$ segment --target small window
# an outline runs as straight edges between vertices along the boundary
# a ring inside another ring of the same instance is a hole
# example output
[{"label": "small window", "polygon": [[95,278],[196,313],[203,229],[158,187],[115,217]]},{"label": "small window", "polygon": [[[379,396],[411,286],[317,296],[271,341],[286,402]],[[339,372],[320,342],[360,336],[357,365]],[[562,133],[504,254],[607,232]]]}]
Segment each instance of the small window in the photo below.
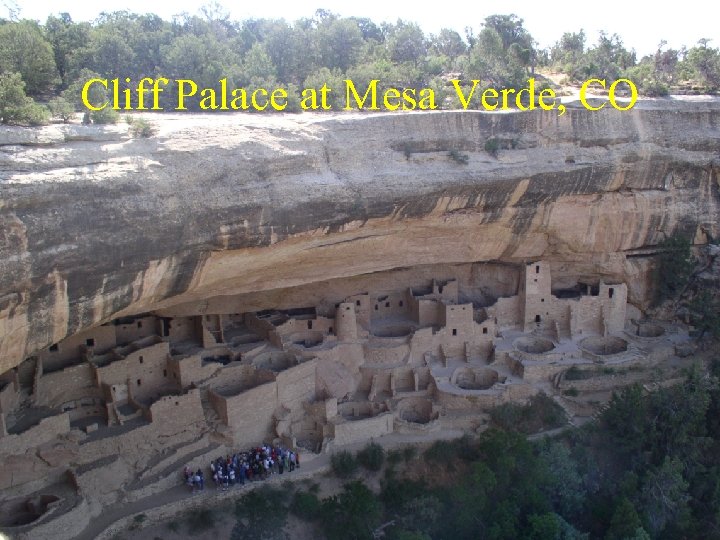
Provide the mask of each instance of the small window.
[{"label": "small window", "polygon": [[312,329],[312,322],[313,321],[309,320],[307,322],[307,327],[308,329]]},{"label": "small window", "polygon": [[356,305],[359,306],[361,305],[361,301],[360,300],[356,300]]},{"label": "small window", "polygon": [[485,327],[483,327],[482,332],[483,334],[487,334],[488,333],[488,329]]},{"label": "small window", "polygon": [[179,402],[177,401],[175,401],[175,405],[178,406],[179,404]]},{"label": "small window", "polygon": [[544,302],[544,298],[541,298],[541,302]]},{"label": "small window", "polygon": [[137,328],[142,328],[142,321],[138,321],[137,324]]},{"label": "small window", "polygon": [[333,332],[333,327],[329,327],[329,333],[332,334]]},{"label": "small window", "polygon": [[536,284],[537,283],[537,279],[536,278],[533,280]]},{"label": "small window", "polygon": [[50,346],[49,349],[50,352],[57,352],[59,350],[58,345],[59,344],[54,344]]},{"label": "small window", "polygon": [[536,274],[539,274],[540,270],[540,266],[538,265],[537,264],[535,268]]},{"label": "small window", "polygon": [[609,298],[613,298],[614,292],[614,288],[609,288],[608,294],[609,292]]},{"label": "small window", "polygon": [[389,308],[390,306],[390,302],[386,302],[385,305],[386,308]]},{"label": "small window", "polygon": [[163,374],[165,378],[166,376],[166,379],[168,375],[167,374],[167,370],[165,370],[167,369],[163,370]]},{"label": "small window", "polygon": [[535,317],[535,321],[536,323],[540,323],[541,322],[541,318],[540,315],[536,315]]},{"label": "small window", "polygon": [[349,311],[351,309],[350,306],[346,306],[346,311]]},{"label": "small window", "polygon": [[141,379],[137,379],[137,386],[141,386]]},{"label": "small window", "polygon": [[376,311],[380,308],[378,306],[377,303],[374,307]]},{"label": "small window", "polygon": [[453,336],[457,336],[457,329],[452,329],[452,334]]},{"label": "small window", "polygon": [[88,338],[86,341],[86,345],[89,347],[93,347],[95,346],[95,342],[94,338]]},{"label": "small window", "polygon": [[139,363],[141,363],[141,365],[144,361],[144,357],[142,355],[140,356],[139,357]]},{"label": "small window", "polygon": [[400,306],[398,307],[403,307],[403,305],[404,305],[402,300],[400,300],[398,305]]}]

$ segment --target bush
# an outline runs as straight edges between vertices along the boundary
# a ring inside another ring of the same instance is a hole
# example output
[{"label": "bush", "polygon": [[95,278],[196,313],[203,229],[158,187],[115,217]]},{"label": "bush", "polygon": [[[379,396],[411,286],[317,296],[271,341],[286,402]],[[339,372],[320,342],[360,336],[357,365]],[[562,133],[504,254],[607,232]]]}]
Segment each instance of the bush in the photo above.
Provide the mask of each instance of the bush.
[{"label": "bush", "polygon": [[118,112],[108,106],[103,109],[98,111],[90,111],[89,116],[91,121],[96,124],[114,124],[118,122],[120,116]]},{"label": "bush", "polygon": [[411,460],[415,458],[417,451],[415,447],[411,446],[406,446],[403,450],[403,457],[406,463],[409,463]]},{"label": "bush", "polygon": [[444,440],[438,440],[425,450],[423,457],[425,461],[439,464],[444,463],[449,463],[457,457],[457,446],[450,441]]},{"label": "bush", "polygon": [[[142,118],[135,118],[137,119],[130,118],[128,123],[130,124],[130,132],[133,137],[140,138],[147,138],[151,137],[157,133],[157,127],[153,124],[146,120]],[[128,119],[126,117],[126,122]]]},{"label": "bush", "polygon": [[61,97],[55,97],[49,103],[49,107],[50,111],[54,117],[61,119],[63,123],[67,123],[75,117],[75,110],[73,104]]},{"label": "bush", "polygon": [[355,474],[358,468],[358,463],[351,453],[347,451],[342,451],[334,454],[331,457],[331,466],[334,474],[340,478],[348,478]]},{"label": "bush", "polygon": [[452,149],[448,154],[451,159],[457,163],[467,165],[469,161],[469,156],[466,154],[462,154],[457,150]]},{"label": "bush", "polygon": [[317,518],[320,512],[321,503],[316,494],[308,492],[297,491],[295,494],[290,508],[291,512],[300,518],[307,521],[311,521]]},{"label": "bush", "polygon": [[571,387],[562,392],[564,395],[572,397],[576,397],[580,394],[579,393],[578,389],[574,387]]},{"label": "bush", "polygon": [[543,392],[532,397],[527,405],[519,405],[512,403],[506,403],[491,410],[490,414],[492,422],[499,428],[509,431],[514,431],[526,434],[557,428],[565,424],[567,420],[563,409]]},{"label": "bush", "polygon": [[18,73],[6,73],[0,76],[0,123],[7,124],[34,125],[41,125],[47,123],[49,114],[46,108],[41,105],[35,103],[33,99],[25,95],[25,85]]},{"label": "bush", "polygon": [[197,508],[189,511],[186,515],[185,521],[189,533],[193,534],[214,528],[215,526],[216,516],[214,512],[208,508]]},{"label": "bush", "polygon": [[580,369],[576,366],[573,366],[566,371],[564,376],[565,380],[572,380],[570,381],[579,380],[589,379],[592,375],[589,371]]},{"label": "bush", "polygon": [[230,540],[256,540],[261,539],[284,538],[282,531],[287,519],[289,490],[268,486],[264,486],[247,493],[235,502],[235,516],[237,520],[231,532]]},{"label": "bush", "polygon": [[493,137],[486,140],[484,146],[485,151],[496,158],[500,145],[500,141],[496,138]]},{"label": "bush", "polygon": [[32,126],[38,126],[47,124],[50,116],[50,113],[46,107],[42,105],[33,102],[27,105],[20,110],[18,120],[17,118],[17,123],[26,124]]},{"label": "bush", "polygon": [[398,464],[402,461],[403,457],[402,450],[394,449],[387,452],[387,459],[388,465],[393,466]]},{"label": "bush", "polygon": [[357,453],[357,460],[361,466],[370,471],[378,471],[381,469],[385,459],[385,451],[379,444],[372,442],[367,445]]}]

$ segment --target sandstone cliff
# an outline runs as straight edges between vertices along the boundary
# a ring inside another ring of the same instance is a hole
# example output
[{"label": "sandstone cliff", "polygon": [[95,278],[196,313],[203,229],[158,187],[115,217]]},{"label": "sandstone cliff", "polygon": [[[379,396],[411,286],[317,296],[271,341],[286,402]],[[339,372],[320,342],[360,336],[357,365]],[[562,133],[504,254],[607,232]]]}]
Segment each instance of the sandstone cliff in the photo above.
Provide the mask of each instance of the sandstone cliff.
[{"label": "sandstone cliff", "polygon": [[[268,306],[277,301],[278,290],[338,278],[418,265],[483,261],[516,262],[541,259],[551,261],[555,279],[573,281],[582,276],[628,282],[630,301],[643,308],[647,301],[648,254],[657,241],[678,228],[694,236],[696,243],[719,235],[720,101],[647,101],[624,113],[607,109],[594,113],[572,106],[561,118],[554,112],[495,114],[476,112],[315,116],[209,115],[151,117],[161,128],[152,139],[128,139],[126,127],[51,126],[37,129],[2,128],[0,140],[0,373],[36,351],[80,330],[119,316],[166,308],[226,295],[270,290]],[[497,140],[500,148],[495,156],[485,150],[488,138]],[[466,165],[448,156],[453,150],[470,157]]]}]

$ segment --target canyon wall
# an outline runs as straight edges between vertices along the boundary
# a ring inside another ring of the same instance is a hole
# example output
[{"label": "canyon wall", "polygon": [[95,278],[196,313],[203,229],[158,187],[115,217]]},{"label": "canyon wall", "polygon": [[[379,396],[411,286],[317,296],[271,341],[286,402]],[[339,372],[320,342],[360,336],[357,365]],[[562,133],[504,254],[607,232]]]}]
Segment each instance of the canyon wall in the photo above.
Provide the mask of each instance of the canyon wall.
[{"label": "canyon wall", "polygon": [[147,115],[160,129],[151,139],[129,139],[126,125],[104,127],[70,125],[0,130],[0,373],[17,365],[27,356],[78,331],[121,316],[156,310],[197,312],[230,296],[256,309],[279,306],[301,286],[320,294],[328,281],[394,270],[490,262],[502,265],[542,259],[551,263],[554,285],[572,285],[579,279],[628,282],[630,303],[646,308],[653,245],[678,229],[700,243],[719,236],[720,100],[708,98],[700,100],[646,100],[627,113],[608,109],[592,113],[571,104],[564,116],[551,112],[490,113],[471,111],[398,114],[276,115]]}]

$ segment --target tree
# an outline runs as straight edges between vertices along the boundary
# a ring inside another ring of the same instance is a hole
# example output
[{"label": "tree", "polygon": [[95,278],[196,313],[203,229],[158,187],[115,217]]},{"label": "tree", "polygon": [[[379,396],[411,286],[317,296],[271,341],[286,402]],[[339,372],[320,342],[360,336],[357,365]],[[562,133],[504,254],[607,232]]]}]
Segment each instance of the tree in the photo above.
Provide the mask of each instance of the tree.
[{"label": "tree", "polygon": [[709,40],[705,39],[699,41],[697,46],[688,50],[685,61],[693,76],[701,83],[711,88],[716,88],[720,87],[720,50],[708,46]]},{"label": "tree", "polygon": [[331,69],[337,68],[344,72],[356,64],[360,56],[364,42],[362,32],[355,20],[347,19],[336,19],[318,28],[316,36],[322,65]]},{"label": "tree", "polygon": [[379,523],[382,512],[382,508],[375,496],[361,481],[354,481],[344,485],[343,491],[338,495],[323,500],[321,511],[323,529],[328,540],[373,540],[373,530]]},{"label": "tree", "polygon": [[449,58],[455,58],[463,54],[467,51],[467,46],[458,32],[446,28],[442,28],[437,36],[430,36],[430,49],[436,54],[445,56]]},{"label": "tree", "polygon": [[671,458],[666,458],[661,467],[650,471],[645,481],[642,493],[643,507],[651,533],[658,535],[670,522],[678,519],[688,511],[687,503],[690,498],[687,492],[689,485],[683,476],[683,465],[679,459]]},{"label": "tree", "polygon": [[244,76],[246,80],[250,80],[254,78],[265,78],[270,77],[274,78],[276,75],[276,70],[272,60],[263,45],[259,43],[255,43],[245,57],[243,67]]},{"label": "tree", "polygon": [[578,62],[584,53],[586,37],[583,29],[578,32],[565,32],[562,36],[560,40],[553,45],[550,51],[550,58],[553,64],[567,72],[571,72],[575,70]]},{"label": "tree", "polygon": [[33,99],[27,96],[24,89],[25,85],[19,73],[5,73],[0,76],[0,123],[5,124],[19,124],[40,125],[46,123],[48,115],[47,109],[35,103]]},{"label": "tree", "polygon": [[70,75],[71,60],[74,53],[85,45],[89,39],[91,29],[89,24],[85,23],[74,23],[68,13],[61,13],[58,17],[51,15],[46,19],[45,28],[48,39],[52,46],[56,66],[64,87],[70,83]]},{"label": "tree", "polygon": [[658,260],[655,272],[655,281],[657,288],[656,298],[658,303],[668,299],[676,299],[684,290],[694,269],[695,261],[691,254],[690,249],[691,244],[689,238],[677,232],[658,243]]},{"label": "tree", "polygon": [[427,44],[424,34],[418,25],[414,23],[407,23],[399,19],[393,30],[388,42],[388,47],[391,59],[395,62],[409,62],[416,66],[425,56],[427,52]]},{"label": "tree", "polygon": [[720,302],[717,301],[708,290],[701,290],[688,304],[694,326],[700,331],[700,338],[704,337],[707,332],[716,339],[720,339]]},{"label": "tree", "polygon": [[637,531],[642,528],[642,522],[632,502],[628,498],[623,497],[616,506],[611,519],[609,528],[605,536],[605,540],[625,540],[637,536]]},{"label": "tree", "polygon": [[23,21],[15,23],[8,23],[0,26],[0,73],[16,72],[20,74],[25,84],[25,90],[29,96],[36,96],[50,92],[59,81],[52,46],[45,38],[41,28],[34,21]]}]

